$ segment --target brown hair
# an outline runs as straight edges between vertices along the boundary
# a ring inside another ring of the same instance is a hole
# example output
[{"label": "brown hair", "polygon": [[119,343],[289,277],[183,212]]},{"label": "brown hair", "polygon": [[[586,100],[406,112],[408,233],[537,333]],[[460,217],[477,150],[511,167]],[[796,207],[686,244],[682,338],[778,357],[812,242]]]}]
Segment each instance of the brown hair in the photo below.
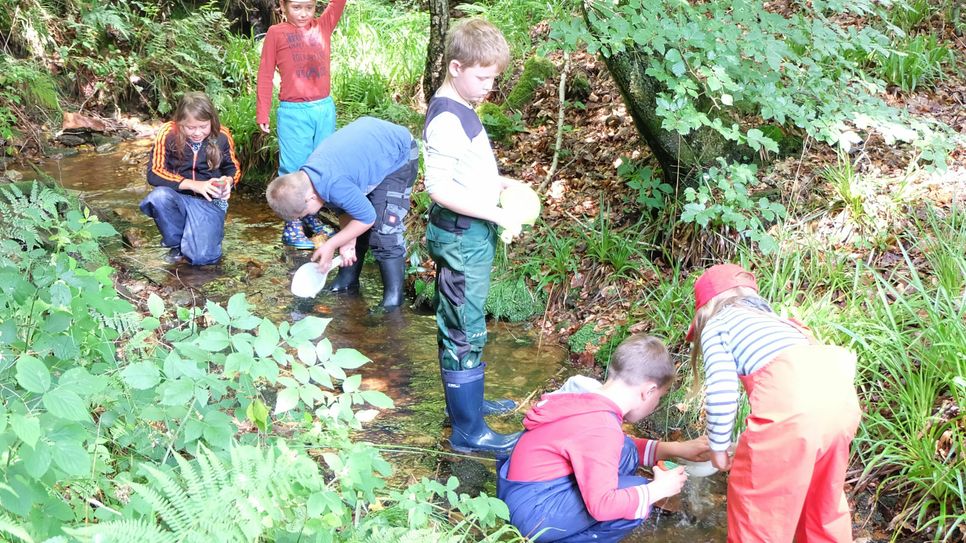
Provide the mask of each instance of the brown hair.
[{"label": "brown hair", "polygon": [[468,18],[460,21],[447,32],[445,43],[444,65],[448,66],[454,59],[466,67],[478,66],[485,67],[496,65],[500,71],[504,70],[509,62],[510,56],[508,44],[500,30],[491,23],[481,18]]},{"label": "brown hair", "polygon": [[642,334],[636,334],[625,339],[617,348],[614,353],[608,369],[608,380],[617,379],[631,386],[637,386],[651,381],[663,389],[671,383],[676,373],[668,351],[660,339],[653,336]]},{"label": "brown hair", "polygon": [[[218,139],[221,133],[221,127],[217,112],[213,104],[204,92],[188,92],[181,99],[175,111],[174,122],[176,126],[189,116],[198,121],[211,121],[211,130],[206,140],[207,146],[206,151],[207,163],[210,171],[213,172],[219,168],[222,160],[221,151],[218,143]],[[180,128],[175,133],[175,147],[174,151],[180,160],[187,140],[185,135]]]},{"label": "brown hair", "polygon": [[[698,358],[702,355],[701,336],[704,328],[711,319],[726,308],[748,300],[754,301],[763,300],[754,289],[744,286],[739,286],[727,290],[713,297],[695,312],[690,361],[692,376],[692,384],[689,398],[695,398],[700,391],[703,381],[698,366]],[[758,312],[762,314],[772,315],[754,307],[753,305],[749,305],[748,310]]]},{"label": "brown hair", "polygon": [[266,199],[271,208],[284,220],[294,220],[300,218],[306,206],[305,198],[311,186],[311,182],[306,179],[305,175],[298,172],[292,172],[278,177],[270,182],[266,190]]}]

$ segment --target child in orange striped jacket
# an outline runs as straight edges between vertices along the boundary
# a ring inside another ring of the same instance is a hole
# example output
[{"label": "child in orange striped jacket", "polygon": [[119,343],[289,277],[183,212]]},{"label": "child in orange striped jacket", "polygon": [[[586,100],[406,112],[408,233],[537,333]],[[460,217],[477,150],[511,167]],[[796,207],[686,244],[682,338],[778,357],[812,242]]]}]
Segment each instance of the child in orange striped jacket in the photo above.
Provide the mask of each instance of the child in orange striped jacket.
[{"label": "child in orange striped jacket", "polygon": [[212,264],[220,259],[225,220],[230,194],[240,177],[239,163],[235,155],[233,140],[227,128],[221,126],[214,105],[203,92],[188,92],[181,100],[175,112],[174,120],[164,124],[156,137],[148,163],[147,180],[154,188],[140,204],[141,211],[155,220],[161,235],[161,245],[170,249],[165,259],[172,264],[186,259],[192,265]]}]

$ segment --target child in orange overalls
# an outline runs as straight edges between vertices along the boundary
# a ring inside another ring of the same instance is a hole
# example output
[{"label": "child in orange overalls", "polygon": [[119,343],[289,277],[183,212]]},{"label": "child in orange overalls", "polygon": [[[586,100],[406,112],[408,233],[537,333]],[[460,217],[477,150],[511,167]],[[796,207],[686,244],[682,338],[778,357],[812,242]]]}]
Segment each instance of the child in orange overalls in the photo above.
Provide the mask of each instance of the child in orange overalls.
[{"label": "child in orange overalls", "polygon": [[[820,345],[803,325],[777,316],[760,296],[754,276],[738,265],[724,264],[708,268],[694,283],[696,314],[686,339],[692,343],[692,362],[698,387],[700,383],[696,364],[699,354],[703,359],[709,439],[714,466],[722,470],[730,470],[727,507],[729,543],[852,542],[851,518],[843,488],[850,446],[859,422],[860,410],[854,385],[855,355],[842,347]],[[744,386],[751,408],[746,427],[731,458],[729,452],[739,393],[739,380]]]}]

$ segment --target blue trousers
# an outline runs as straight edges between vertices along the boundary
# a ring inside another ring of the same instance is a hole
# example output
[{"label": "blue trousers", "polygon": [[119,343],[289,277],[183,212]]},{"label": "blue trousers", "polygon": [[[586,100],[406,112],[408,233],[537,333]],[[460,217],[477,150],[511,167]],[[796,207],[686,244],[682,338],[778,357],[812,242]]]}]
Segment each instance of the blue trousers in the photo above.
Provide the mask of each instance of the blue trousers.
[{"label": "blue trousers", "polygon": [[165,247],[179,247],[183,255],[194,265],[203,265],[215,263],[221,258],[222,250],[221,246],[224,235],[225,210],[199,196],[185,194],[168,187],[155,187],[140,203],[140,210],[146,215],[154,219],[161,234],[161,244]]},{"label": "blue trousers", "polygon": [[320,100],[309,102],[281,102],[277,110],[277,131],[280,153],[279,175],[295,172],[302,167],[309,156],[321,142],[336,130],[336,110],[332,96]]},{"label": "blue trousers", "polygon": [[[510,481],[506,478],[509,468],[509,459],[497,468],[497,496],[507,504],[510,511],[511,523],[524,535],[539,543],[555,542],[578,543],[590,542],[599,543],[617,543],[642,523],[644,519],[601,521],[595,519],[588,513],[574,475],[570,475],[547,481],[531,482]],[[619,464],[619,487],[624,488],[649,483],[648,479],[634,475],[639,464],[639,455],[633,441],[626,436]]]}]

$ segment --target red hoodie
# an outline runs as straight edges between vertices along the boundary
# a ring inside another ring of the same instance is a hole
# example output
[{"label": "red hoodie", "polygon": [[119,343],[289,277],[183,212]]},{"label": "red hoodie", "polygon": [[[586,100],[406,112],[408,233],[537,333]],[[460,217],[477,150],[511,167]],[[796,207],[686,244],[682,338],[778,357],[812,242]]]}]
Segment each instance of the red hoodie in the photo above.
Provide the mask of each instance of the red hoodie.
[{"label": "red hoodie", "polygon": [[[625,437],[622,427],[622,413],[617,405],[602,395],[594,393],[552,393],[545,395],[527,414],[523,422],[526,429],[512,453],[507,478],[512,481],[527,482],[547,481],[574,474],[589,515],[598,521],[645,518],[649,509],[650,497],[646,484],[622,489],[618,488],[618,468]],[[637,447],[641,465],[654,466],[658,441],[632,438]]]}]

